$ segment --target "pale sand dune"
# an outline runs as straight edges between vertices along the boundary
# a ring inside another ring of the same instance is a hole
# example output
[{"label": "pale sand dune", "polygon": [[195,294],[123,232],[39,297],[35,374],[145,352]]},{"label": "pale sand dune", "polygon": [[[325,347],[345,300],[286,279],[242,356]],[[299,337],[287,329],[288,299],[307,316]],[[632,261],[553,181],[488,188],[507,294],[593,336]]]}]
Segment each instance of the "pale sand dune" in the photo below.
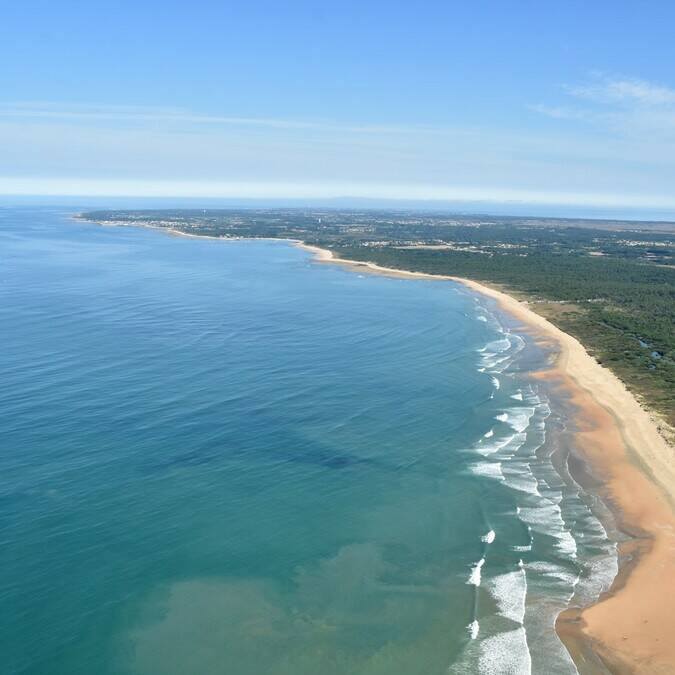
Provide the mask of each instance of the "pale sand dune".
[{"label": "pale sand dune", "polygon": [[458,281],[470,288],[496,300],[502,308],[545,339],[555,341],[560,348],[556,366],[542,375],[560,383],[570,393],[573,404],[578,407],[576,441],[593,474],[601,481],[603,496],[616,515],[621,528],[635,538],[624,546],[622,568],[610,592],[597,603],[579,612],[570,611],[559,619],[558,630],[583,672],[629,672],[658,674],[675,672],[675,614],[670,610],[675,594],[675,515],[672,508],[675,491],[675,453],[660,434],[655,421],[640,405],[616,376],[593,359],[576,339],[565,333],[521,302],[502,292],[470,280],[383,268],[374,264],[336,259],[330,251],[296,242],[299,246],[314,253],[317,261],[337,263],[354,269],[404,278],[447,279]]}]

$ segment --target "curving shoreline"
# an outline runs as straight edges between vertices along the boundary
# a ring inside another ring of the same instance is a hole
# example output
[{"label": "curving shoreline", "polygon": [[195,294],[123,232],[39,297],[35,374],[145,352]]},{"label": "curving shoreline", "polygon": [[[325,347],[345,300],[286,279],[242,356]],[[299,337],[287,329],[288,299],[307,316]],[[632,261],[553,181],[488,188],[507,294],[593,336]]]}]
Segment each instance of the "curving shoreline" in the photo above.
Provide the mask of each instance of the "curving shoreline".
[{"label": "curving shoreline", "polygon": [[[446,275],[436,275],[383,267],[372,263],[342,259],[331,252],[296,239],[269,238],[270,241],[285,241],[313,254],[316,262],[340,265],[352,270],[407,279],[452,280],[494,300],[538,339],[555,345],[558,356],[552,367],[536,375],[564,392],[574,410],[574,452],[579,455],[598,486],[596,490],[613,513],[619,529],[631,538],[619,544],[620,568],[609,592],[593,605],[566,610],[557,618],[556,631],[572,656],[580,673],[675,673],[675,618],[671,617],[670,600],[675,594],[675,453],[658,431],[657,424],[615,375],[594,360],[580,342],[532,310],[528,305],[501,291],[472,280]],[[220,237],[193,234],[170,228],[152,228],[180,236],[224,240]]]},{"label": "curving shoreline", "polygon": [[675,597],[675,514],[672,507],[675,494],[675,456],[652,419],[615,375],[595,361],[578,341],[508,294],[472,280],[450,276],[433,275],[382,267],[375,264],[341,259],[328,250],[294,241],[295,245],[314,254],[316,261],[341,265],[351,269],[401,278],[453,280],[497,301],[500,307],[545,340],[552,341],[558,346],[559,355],[553,367],[538,375],[565,389],[576,412],[575,450],[579,452],[598,481],[600,495],[613,512],[619,528],[632,538],[620,546],[620,570],[609,591],[597,603],[582,609],[570,609],[560,615],[555,629],[572,655],[581,673],[671,673],[675,671],[675,621],[670,610],[671,599]]}]

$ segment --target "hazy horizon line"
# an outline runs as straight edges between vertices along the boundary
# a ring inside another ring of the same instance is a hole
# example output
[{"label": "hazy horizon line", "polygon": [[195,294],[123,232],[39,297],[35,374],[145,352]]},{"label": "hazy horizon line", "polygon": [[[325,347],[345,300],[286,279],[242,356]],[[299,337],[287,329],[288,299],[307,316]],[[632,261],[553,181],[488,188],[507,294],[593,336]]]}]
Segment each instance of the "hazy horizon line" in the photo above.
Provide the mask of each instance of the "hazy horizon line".
[{"label": "hazy horizon line", "polygon": [[248,209],[263,208],[319,208],[339,210],[379,210],[409,212],[421,211],[463,216],[511,217],[553,219],[675,223],[675,209],[639,206],[631,207],[616,207],[605,205],[540,203],[523,201],[418,199],[353,196],[310,197],[182,196],[167,196],[132,194],[56,194],[0,193],[0,207],[9,206],[3,202],[15,200],[21,205],[58,206],[70,206],[80,208],[108,208],[121,210],[139,208],[217,208],[227,209],[238,208]]}]

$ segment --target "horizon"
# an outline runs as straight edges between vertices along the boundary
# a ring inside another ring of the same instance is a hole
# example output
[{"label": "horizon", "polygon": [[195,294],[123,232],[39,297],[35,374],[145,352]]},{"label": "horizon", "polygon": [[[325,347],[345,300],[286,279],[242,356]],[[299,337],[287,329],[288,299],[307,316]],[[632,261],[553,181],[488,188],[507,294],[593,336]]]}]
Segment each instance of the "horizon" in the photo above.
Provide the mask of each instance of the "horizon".
[{"label": "horizon", "polygon": [[344,4],[318,8],[302,1],[280,8],[272,3],[222,8],[203,1],[161,12],[154,1],[140,8],[125,0],[113,10],[82,11],[76,3],[40,3],[39,13],[16,6],[7,9],[0,32],[0,55],[7,66],[0,75],[0,196],[9,197],[36,195],[124,198],[275,199],[283,200],[364,199],[390,201],[485,204],[488,210],[515,206],[541,212],[571,208],[639,220],[659,211],[666,220],[675,217],[671,186],[675,171],[675,73],[668,43],[675,8],[660,2],[648,11],[603,2],[591,8],[577,1],[558,8],[450,7],[434,2],[419,12],[403,6]]},{"label": "horizon", "polygon": [[464,217],[493,217],[553,220],[650,223],[675,224],[675,210],[641,209],[621,209],[560,205],[536,205],[524,203],[476,202],[447,201],[381,200],[374,198],[362,198],[342,197],[318,199],[282,198],[257,199],[131,196],[127,195],[106,196],[94,195],[0,195],[0,208],[43,207],[101,210],[200,210],[297,210],[316,209],[332,211],[362,211],[404,213],[420,213]]}]

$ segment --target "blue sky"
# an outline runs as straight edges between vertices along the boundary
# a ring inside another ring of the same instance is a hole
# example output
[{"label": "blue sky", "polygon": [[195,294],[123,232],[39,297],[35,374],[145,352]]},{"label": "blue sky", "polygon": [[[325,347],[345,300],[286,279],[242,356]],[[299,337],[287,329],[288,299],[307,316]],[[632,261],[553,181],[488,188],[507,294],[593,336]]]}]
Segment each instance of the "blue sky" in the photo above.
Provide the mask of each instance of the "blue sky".
[{"label": "blue sky", "polygon": [[633,207],[675,208],[675,48],[672,41],[675,7],[671,2],[517,2],[337,3],[93,2],[26,2],[3,6],[0,30],[0,194],[77,194],[221,197],[359,197],[460,200]]}]

